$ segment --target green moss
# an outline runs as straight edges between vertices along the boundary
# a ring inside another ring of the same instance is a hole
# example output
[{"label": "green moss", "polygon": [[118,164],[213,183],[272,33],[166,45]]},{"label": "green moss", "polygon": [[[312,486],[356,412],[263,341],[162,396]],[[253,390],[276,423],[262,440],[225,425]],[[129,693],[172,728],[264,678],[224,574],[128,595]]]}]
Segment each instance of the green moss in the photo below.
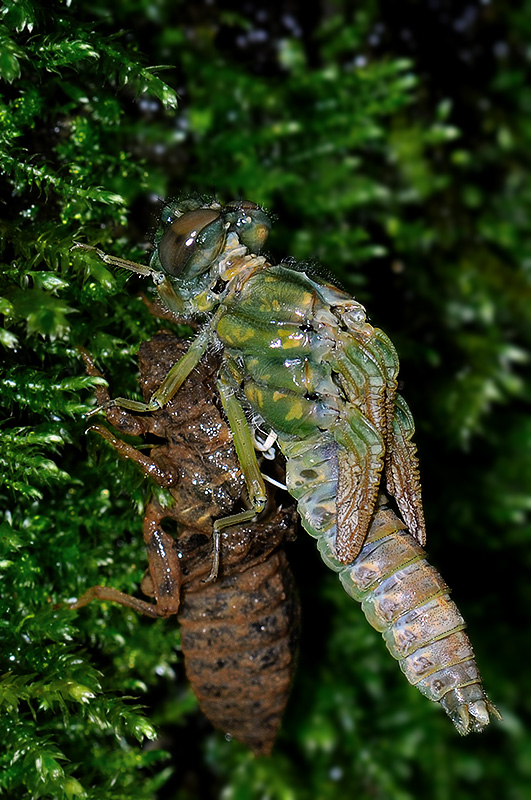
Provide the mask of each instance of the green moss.
[{"label": "green moss", "polygon": [[[339,1],[306,17],[304,35],[289,32],[276,5],[266,25],[225,4],[168,3],[5,0],[0,13],[0,217],[2,389],[1,486],[0,742],[0,796],[8,798],[233,798],[343,798],[527,799],[529,774],[527,671],[522,645],[529,603],[529,499],[531,432],[528,416],[531,309],[528,157],[531,135],[527,53],[531,6],[479,4],[472,56],[485,65],[449,83],[420,39],[408,50],[387,4],[370,2],[359,13]],[[204,723],[183,676],[176,623],[140,619],[129,610],[96,603],[76,613],[55,606],[100,581],[130,593],[137,589],[145,567],[140,518],[146,489],[140,475],[88,432],[94,379],[86,378],[78,346],[88,347],[109,379],[112,395],[138,396],[135,352],[160,326],[139,296],[149,290],[141,279],[129,278],[70,248],[79,239],[128,258],[145,260],[160,198],[183,193],[216,191],[222,201],[244,196],[278,215],[269,240],[273,258],[316,259],[368,308],[372,322],[387,331],[401,354],[403,390],[416,419],[428,525],[428,550],[450,584],[467,620],[489,694],[505,716],[482,738],[459,739],[442,713],[407,685],[381,641],[302,535],[290,549],[303,601],[304,627],[299,673],[273,758],[259,761]],[[507,43],[506,56],[475,56],[484,41]],[[398,3],[406,21],[425,13],[418,3]],[[380,22],[386,31],[380,46],[370,44]],[[261,25],[268,30],[262,45],[251,36]]]}]

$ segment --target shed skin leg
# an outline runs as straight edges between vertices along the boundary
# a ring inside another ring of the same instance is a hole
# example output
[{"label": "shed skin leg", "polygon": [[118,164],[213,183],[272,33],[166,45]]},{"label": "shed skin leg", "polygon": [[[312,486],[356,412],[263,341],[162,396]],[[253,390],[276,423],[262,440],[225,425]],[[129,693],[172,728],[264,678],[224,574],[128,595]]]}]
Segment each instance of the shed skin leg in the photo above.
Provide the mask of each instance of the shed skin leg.
[{"label": "shed skin leg", "polygon": [[[128,595],[114,588],[97,585],[90,588],[74,603],[68,605],[71,609],[79,609],[95,599],[114,602],[154,618],[165,618],[179,612],[182,578],[179,560],[173,538],[160,527],[164,512],[156,500],[152,499],[147,506],[143,526],[143,532],[148,560],[150,594],[156,599],[153,603]],[[168,488],[175,484],[175,476],[170,472],[164,470],[148,456],[117,437],[105,427],[93,424],[88,430],[95,432],[107,440],[121,457],[134,461],[146,476],[153,478],[158,485]],[[144,420],[121,408],[109,407],[106,412],[107,419],[122,432],[132,435],[142,435],[146,430]],[[103,377],[96,367],[91,355],[83,348],[81,352],[88,374],[94,377]],[[106,386],[98,386],[95,393],[98,404],[103,405],[109,402],[110,396]]]},{"label": "shed skin leg", "polygon": [[[153,596],[155,600],[154,604],[126,594],[114,588],[97,585],[87,590],[75,603],[69,604],[70,608],[77,609],[86,605],[94,599],[111,601],[133,609],[138,612],[154,618],[165,618],[178,613],[181,595],[182,577],[176,544],[172,536],[164,531],[161,524],[166,511],[153,498],[146,507],[143,525],[143,535],[148,559],[149,581],[144,580],[142,586],[145,593]],[[144,472],[153,476],[153,472],[149,470],[149,460],[146,456],[120,440],[116,440],[118,446],[115,446],[120,455],[136,461]],[[105,431],[105,437],[114,445],[112,434],[103,428],[97,432]],[[161,477],[166,477],[154,462],[150,464],[161,473]],[[135,452],[138,458],[134,457]]]}]

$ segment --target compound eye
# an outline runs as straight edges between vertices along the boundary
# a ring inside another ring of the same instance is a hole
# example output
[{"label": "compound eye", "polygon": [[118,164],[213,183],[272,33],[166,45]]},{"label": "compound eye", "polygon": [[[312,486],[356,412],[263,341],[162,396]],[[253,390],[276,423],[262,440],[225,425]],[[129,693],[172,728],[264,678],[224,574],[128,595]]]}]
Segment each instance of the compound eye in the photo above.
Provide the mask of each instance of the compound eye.
[{"label": "compound eye", "polygon": [[225,239],[225,225],[218,210],[210,209],[198,209],[184,214],[173,222],[163,234],[158,244],[158,254],[163,270],[174,277],[193,277],[205,272],[222,249]]},{"label": "compound eye", "polygon": [[230,203],[223,209],[227,219],[231,224],[231,229],[236,232],[241,242],[253,253],[259,253],[267,238],[271,227],[271,222],[265,212],[256,204],[250,201],[241,200]]}]

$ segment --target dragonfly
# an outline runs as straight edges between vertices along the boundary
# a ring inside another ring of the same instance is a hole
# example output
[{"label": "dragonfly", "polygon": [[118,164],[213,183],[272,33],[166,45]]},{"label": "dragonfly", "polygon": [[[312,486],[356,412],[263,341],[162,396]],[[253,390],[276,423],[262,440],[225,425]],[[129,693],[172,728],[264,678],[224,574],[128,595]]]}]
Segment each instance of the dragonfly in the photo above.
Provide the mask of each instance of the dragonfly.
[{"label": "dragonfly", "polygon": [[[424,693],[442,704],[460,733],[483,729],[498,712],[484,692],[478,672],[463,666],[474,660],[469,640],[461,632],[465,624],[451,601],[438,603],[446,592],[444,581],[435,579],[429,590],[420,581],[426,535],[412,414],[398,390],[399,359],[395,348],[386,333],[368,322],[365,308],[350,295],[290,259],[273,266],[261,253],[272,223],[263,208],[245,199],[224,204],[191,197],[166,204],[149,266],[111,255],[87,245],[75,245],[98,255],[104,262],[152,278],[161,302],[173,314],[202,321],[202,327],[186,351],[145,402],[119,397],[105,405],[148,415],[164,407],[179,391],[183,383],[211,349],[221,355],[215,387],[228,421],[249,499],[249,508],[214,520],[212,566],[208,579],[214,581],[219,571],[221,532],[234,525],[245,524],[261,515],[267,503],[266,478],[260,468],[257,454],[275,449],[285,458],[285,486],[296,501],[303,528],[315,538],[324,563],[337,572],[348,593],[361,600],[356,569],[373,548],[372,534],[381,522],[384,492],[395,500],[402,521],[396,516],[390,542],[405,528],[415,544],[409,562],[402,553],[382,565],[375,551],[376,583],[366,590],[374,598],[390,583],[394,588],[385,604],[395,609],[391,615],[380,606],[368,618],[379,630],[394,631],[400,619],[400,635],[408,639],[407,658],[420,665],[405,675],[417,685],[431,676],[433,686]],[[456,646],[437,652],[433,642],[456,635]],[[403,570],[414,575],[407,593],[399,591]],[[409,624],[426,601],[429,612],[416,626]],[[392,653],[401,660],[404,650]]]}]

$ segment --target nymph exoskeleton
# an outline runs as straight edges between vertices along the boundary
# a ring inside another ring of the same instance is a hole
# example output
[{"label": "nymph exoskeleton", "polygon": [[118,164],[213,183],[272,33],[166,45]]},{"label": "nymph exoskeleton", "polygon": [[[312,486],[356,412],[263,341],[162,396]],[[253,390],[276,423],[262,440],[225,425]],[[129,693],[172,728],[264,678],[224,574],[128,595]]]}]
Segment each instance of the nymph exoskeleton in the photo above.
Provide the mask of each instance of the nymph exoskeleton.
[{"label": "nymph exoskeleton", "polygon": [[[287,503],[280,507],[271,497],[267,510],[260,518],[225,530],[222,535],[220,572],[216,581],[204,581],[211,569],[211,540],[213,520],[239,507],[245,489],[229,429],[215,398],[215,381],[220,358],[210,352],[198,365],[179,392],[162,410],[138,415],[118,407],[108,407],[106,417],[115,430],[99,425],[90,427],[109,442],[120,456],[134,462],[159,490],[147,494],[142,528],[149,565],[141,589],[152,601],[125,594],[110,586],[91,586],[70,608],[80,608],[95,599],[116,602],[155,619],[176,615],[181,629],[181,647],[186,673],[200,706],[213,725],[250,748],[257,755],[270,754],[287,701],[296,664],[299,621],[299,606],[293,578],[284,549],[284,541],[294,538],[295,512]],[[139,354],[140,384],[145,397],[150,395],[186,348],[185,342],[166,332],[142,343]],[[117,436],[118,432],[157,441],[148,451],[138,449]],[[101,376],[87,351],[82,352],[89,375]],[[110,399],[106,386],[96,387],[96,400],[103,405]]]}]

